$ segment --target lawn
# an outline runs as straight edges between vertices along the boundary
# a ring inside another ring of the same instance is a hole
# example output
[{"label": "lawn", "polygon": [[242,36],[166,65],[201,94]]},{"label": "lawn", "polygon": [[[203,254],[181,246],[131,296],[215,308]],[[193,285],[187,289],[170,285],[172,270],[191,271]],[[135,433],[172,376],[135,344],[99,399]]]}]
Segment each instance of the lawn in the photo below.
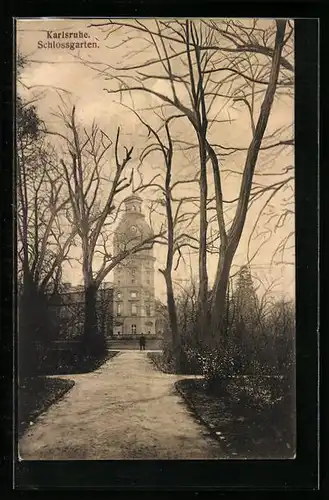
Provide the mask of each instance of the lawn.
[{"label": "lawn", "polygon": [[227,392],[221,396],[207,390],[203,380],[180,380],[174,385],[196,417],[204,423],[215,438],[219,440],[227,453],[233,458],[265,459],[294,458],[295,451],[294,414],[291,403],[286,403],[269,401],[264,404],[257,405],[251,398],[246,398],[238,384],[233,381],[227,383]]},{"label": "lawn", "polygon": [[79,355],[75,355],[73,351],[65,351],[63,350],[58,352],[54,351],[50,356],[49,362],[45,364],[42,375],[66,375],[88,373],[96,370],[107,361],[117,355],[120,351],[107,351],[105,357],[99,359],[95,358],[80,357]]},{"label": "lawn", "polygon": [[18,433],[20,437],[28,427],[30,425],[32,425],[37,417],[66,394],[75,384],[73,380],[38,376],[25,379],[19,384],[18,411]]}]

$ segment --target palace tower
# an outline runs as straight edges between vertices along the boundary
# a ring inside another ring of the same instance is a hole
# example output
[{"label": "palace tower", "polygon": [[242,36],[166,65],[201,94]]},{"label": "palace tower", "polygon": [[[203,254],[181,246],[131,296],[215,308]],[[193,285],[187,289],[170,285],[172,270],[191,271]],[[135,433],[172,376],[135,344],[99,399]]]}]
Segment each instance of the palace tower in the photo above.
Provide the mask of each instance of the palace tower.
[{"label": "palace tower", "polygon": [[[134,336],[143,333],[147,336],[155,335],[155,322],[154,273],[154,262],[153,249],[151,243],[146,248],[143,244],[143,250],[129,255],[114,268],[114,279],[113,283],[114,289],[114,336]],[[142,200],[139,196],[133,195],[124,200],[125,212],[115,232],[114,239],[114,249],[115,255],[123,251],[128,251],[145,241],[152,238],[153,232],[148,224],[142,211]]]}]

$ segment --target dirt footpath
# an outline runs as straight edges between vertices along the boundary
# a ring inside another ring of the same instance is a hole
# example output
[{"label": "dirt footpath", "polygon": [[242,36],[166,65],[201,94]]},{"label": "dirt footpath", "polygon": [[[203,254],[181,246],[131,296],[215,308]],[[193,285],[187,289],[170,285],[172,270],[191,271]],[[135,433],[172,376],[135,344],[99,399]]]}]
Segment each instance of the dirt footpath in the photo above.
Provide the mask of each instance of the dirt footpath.
[{"label": "dirt footpath", "polygon": [[174,381],[187,377],[159,373],[148,358],[146,352],[128,351],[122,352],[93,373],[78,375],[71,375],[67,378],[75,379],[75,385],[62,400],[52,406],[47,412],[40,416],[22,438],[19,445],[20,458],[28,460],[109,459],[205,459],[224,458],[218,442],[209,436],[205,428],[195,420],[188,411],[181,397],[175,392]]}]

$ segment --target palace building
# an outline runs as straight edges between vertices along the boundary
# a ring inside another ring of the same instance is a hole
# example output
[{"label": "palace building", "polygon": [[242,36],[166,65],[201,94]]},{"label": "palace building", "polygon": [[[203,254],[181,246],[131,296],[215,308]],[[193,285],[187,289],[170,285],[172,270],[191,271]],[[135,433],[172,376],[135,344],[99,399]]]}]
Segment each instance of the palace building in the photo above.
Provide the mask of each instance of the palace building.
[{"label": "palace building", "polygon": [[146,336],[156,335],[156,318],[154,288],[154,265],[155,259],[151,242],[153,232],[146,220],[142,208],[142,200],[139,196],[133,195],[124,199],[125,211],[115,231],[114,238],[114,251],[116,256],[123,251],[129,252],[150,238],[150,244],[143,244],[143,250],[133,253],[128,253],[127,257],[114,268],[113,290],[114,316],[113,334],[117,337],[141,335],[142,331]]}]

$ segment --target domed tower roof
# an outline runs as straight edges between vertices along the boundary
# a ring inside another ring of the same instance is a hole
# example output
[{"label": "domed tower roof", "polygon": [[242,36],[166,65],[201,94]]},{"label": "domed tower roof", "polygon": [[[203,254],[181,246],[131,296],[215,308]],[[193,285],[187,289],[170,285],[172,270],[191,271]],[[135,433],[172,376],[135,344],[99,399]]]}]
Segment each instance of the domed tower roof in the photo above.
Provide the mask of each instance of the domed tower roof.
[{"label": "domed tower roof", "polygon": [[133,194],[127,197],[122,201],[127,202],[134,200],[136,200],[140,202],[141,204],[142,202],[142,198],[136,194],[133,193]]},{"label": "domed tower roof", "polygon": [[[125,207],[125,212],[115,231],[114,238],[114,244],[116,251],[127,249],[134,247],[143,241],[153,236],[153,231],[145,219],[145,215],[142,211],[142,198],[133,194],[123,200]],[[145,252],[150,253],[151,249]]]}]

